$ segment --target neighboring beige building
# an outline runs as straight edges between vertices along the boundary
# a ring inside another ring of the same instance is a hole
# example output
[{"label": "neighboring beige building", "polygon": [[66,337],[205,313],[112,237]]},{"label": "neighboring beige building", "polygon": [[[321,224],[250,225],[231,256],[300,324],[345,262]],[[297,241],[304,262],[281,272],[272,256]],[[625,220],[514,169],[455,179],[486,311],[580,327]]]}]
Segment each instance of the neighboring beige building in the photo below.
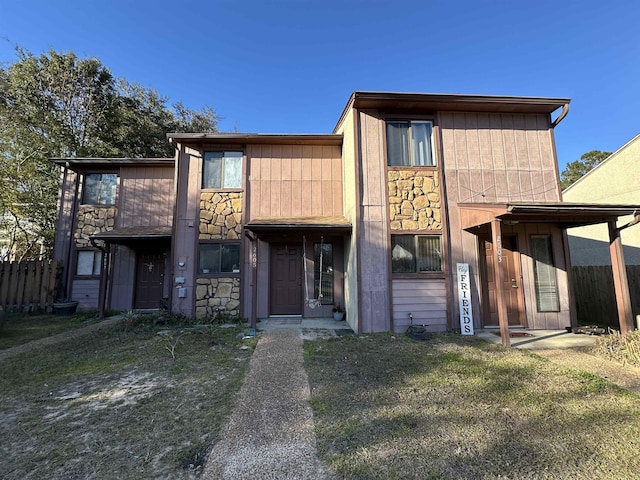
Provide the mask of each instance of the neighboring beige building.
[{"label": "neighboring beige building", "polygon": [[[569,187],[563,193],[563,201],[568,202],[607,204],[640,204],[640,134],[619,149],[586,175]],[[572,266],[588,265],[611,265],[609,249],[609,235],[606,223],[569,229],[568,233]],[[640,226],[623,230],[621,235],[624,247],[625,264],[630,265],[640,265]],[[619,218],[618,226],[622,226],[632,220],[633,216]]]}]

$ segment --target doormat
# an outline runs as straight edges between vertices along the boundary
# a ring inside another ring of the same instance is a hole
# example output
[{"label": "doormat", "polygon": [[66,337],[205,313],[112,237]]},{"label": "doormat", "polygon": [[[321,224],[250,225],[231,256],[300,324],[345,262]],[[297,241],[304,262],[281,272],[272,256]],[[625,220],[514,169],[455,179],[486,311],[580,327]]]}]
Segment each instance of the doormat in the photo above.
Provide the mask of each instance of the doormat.
[{"label": "doormat", "polygon": [[[534,335],[527,332],[513,331],[509,332],[509,334],[510,338],[522,337],[534,337]],[[497,331],[492,333],[497,336],[501,336],[501,332]]]}]

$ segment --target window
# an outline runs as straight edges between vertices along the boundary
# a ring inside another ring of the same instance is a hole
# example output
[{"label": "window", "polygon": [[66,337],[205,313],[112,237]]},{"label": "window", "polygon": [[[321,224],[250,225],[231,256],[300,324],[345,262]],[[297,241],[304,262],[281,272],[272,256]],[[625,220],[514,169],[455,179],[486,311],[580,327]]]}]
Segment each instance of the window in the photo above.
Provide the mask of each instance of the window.
[{"label": "window", "polygon": [[81,276],[95,276],[100,275],[101,270],[102,258],[101,252],[86,250],[86,251],[77,251],[76,275]]},{"label": "window", "polygon": [[386,121],[387,143],[387,161],[389,166],[435,166],[435,162],[432,145],[432,136],[433,124],[429,121]]},{"label": "window", "polygon": [[203,177],[202,188],[217,189],[241,188],[242,184],[242,164],[243,152],[205,152],[204,156]]},{"label": "window", "polygon": [[[332,244],[322,243],[314,243],[314,298],[320,299],[322,304],[333,304],[333,253]],[[322,277],[319,276],[322,271]]]},{"label": "window", "polygon": [[232,273],[240,273],[240,243],[201,243],[199,246],[199,273],[207,274]]},{"label": "window", "polygon": [[83,200],[82,204],[97,205],[114,205],[116,198],[117,174],[96,173],[98,174],[87,174],[84,181]]},{"label": "window", "polygon": [[419,273],[442,272],[442,260],[441,235],[391,235],[392,259],[392,273]]},{"label": "window", "polygon": [[531,238],[531,246],[532,256],[534,263],[534,270],[535,288],[538,312],[556,312],[560,311],[556,276],[550,235],[533,235]]}]

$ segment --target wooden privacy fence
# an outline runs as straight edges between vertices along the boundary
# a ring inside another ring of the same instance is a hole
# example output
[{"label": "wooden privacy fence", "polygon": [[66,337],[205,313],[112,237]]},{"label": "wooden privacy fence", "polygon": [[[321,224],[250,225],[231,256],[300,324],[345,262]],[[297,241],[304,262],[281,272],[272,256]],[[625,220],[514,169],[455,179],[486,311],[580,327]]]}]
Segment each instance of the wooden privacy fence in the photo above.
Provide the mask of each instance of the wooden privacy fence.
[{"label": "wooden privacy fence", "polygon": [[[572,273],[578,323],[582,325],[590,325],[609,326],[619,331],[618,315],[613,280],[612,266],[573,266]],[[640,265],[626,265],[627,274],[634,318],[640,314]]]},{"label": "wooden privacy fence", "polygon": [[51,311],[56,292],[56,288],[62,267],[60,261],[43,260],[45,261],[0,262],[0,305],[7,311],[18,312]]}]

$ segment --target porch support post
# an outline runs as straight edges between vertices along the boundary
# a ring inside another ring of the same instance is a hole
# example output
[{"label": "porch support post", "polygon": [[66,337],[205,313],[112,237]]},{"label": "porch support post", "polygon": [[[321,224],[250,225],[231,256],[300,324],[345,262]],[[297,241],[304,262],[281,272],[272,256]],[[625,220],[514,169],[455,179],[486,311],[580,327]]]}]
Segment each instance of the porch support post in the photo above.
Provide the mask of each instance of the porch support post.
[{"label": "porch support post", "polygon": [[611,220],[608,222],[610,242],[610,251],[614,284],[620,329],[621,334],[625,335],[634,328],[632,309],[627,276],[620,233],[616,225],[616,220]]},{"label": "porch support post", "polygon": [[110,250],[111,244],[106,242],[105,248],[101,249],[103,255],[101,269],[99,292],[98,313],[98,318],[103,318],[105,312],[106,296],[108,277],[109,262],[110,256]]},{"label": "porch support post", "polygon": [[251,259],[251,305],[250,328],[256,328],[257,320],[257,315],[256,311],[257,307],[257,281],[258,277],[257,273],[258,261],[258,238],[247,237],[250,239]]},{"label": "porch support post", "polygon": [[498,314],[502,343],[505,347],[510,347],[510,342],[506,301],[503,288],[504,278],[502,263],[502,250],[501,227],[501,221],[495,217],[491,222],[494,263],[495,286]]}]

